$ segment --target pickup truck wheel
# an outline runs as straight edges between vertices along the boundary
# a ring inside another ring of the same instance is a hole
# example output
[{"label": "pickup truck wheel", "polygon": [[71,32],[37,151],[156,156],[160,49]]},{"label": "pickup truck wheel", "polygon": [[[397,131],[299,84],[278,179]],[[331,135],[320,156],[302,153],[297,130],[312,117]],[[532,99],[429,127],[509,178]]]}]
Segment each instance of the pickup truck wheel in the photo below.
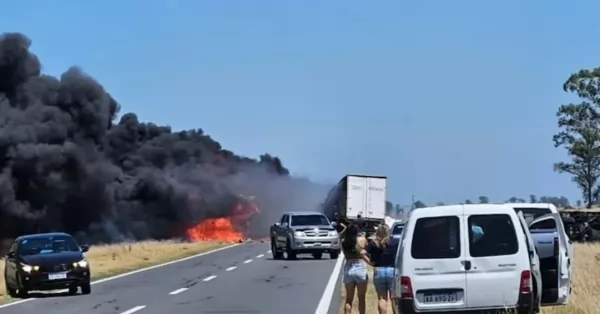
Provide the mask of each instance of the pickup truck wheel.
[{"label": "pickup truck wheel", "polygon": [[321,253],[313,253],[313,257],[316,259],[321,259],[323,254]]},{"label": "pickup truck wheel", "polygon": [[291,245],[289,241],[287,241],[286,248],[287,259],[289,260],[293,260],[297,259],[297,254],[291,247]]},{"label": "pickup truck wheel", "polygon": [[333,259],[337,259],[339,257],[340,251],[331,251],[330,254],[330,258]]},{"label": "pickup truck wheel", "polygon": [[278,249],[274,241],[274,239],[271,239],[271,248],[272,256],[274,260],[279,260],[283,258],[283,252],[279,250]]}]

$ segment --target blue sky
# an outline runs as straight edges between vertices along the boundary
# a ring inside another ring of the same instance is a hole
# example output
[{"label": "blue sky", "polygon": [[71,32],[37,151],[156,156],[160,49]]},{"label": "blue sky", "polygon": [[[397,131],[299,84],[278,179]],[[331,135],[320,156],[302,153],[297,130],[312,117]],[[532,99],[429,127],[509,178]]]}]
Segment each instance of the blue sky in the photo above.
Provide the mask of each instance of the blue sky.
[{"label": "blue sky", "polygon": [[34,40],[32,50],[40,56],[46,73],[58,75],[72,65],[78,65],[101,82],[120,101],[124,112],[136,112],[142,120],[171,125],[174,129],[201,128],[235,152],[254,157],[266,151],[279,156],[292,171],[320,181],[335,181],[347,173],[386,174],[390,180],[389,197],[396,202],[409,205],[412,194],[426,202],[456,202],[484,195],[501,202],[511,196],[544,195],[566,195],[574,201],[580,195],[568,176],[553,173],[552,163],[565,157],[563,150],[553,148],[552,135],[557,131],[555,114],[559,105],[573,98],[562,91],[562,84],[573,71],[598,65],[600,58],[599,29],[596,22],[600,1],[577,1],[578,6],[561,1],[315,1],[157,1],[153,0],[103,1],[21,1],[6,2],[0,13],[0,30],[23,32]]}]

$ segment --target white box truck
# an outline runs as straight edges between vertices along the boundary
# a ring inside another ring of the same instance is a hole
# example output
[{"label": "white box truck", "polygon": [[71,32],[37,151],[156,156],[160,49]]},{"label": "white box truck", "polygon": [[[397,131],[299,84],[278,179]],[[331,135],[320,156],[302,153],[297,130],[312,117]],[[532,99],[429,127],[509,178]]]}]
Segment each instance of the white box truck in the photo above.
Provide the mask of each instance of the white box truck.
[{"label": "white box truck", "polygon": [[365,223],[367,231],[371,231],[379,224],[384,222],[385,217],[387,194],[387,177],[383,176],[367,175],[345,175],[338,183],[335,187],[330,190],[323,204],[323,211],[331,220],[335,219],[335,212],[342,219],[350,222],[355,221],[358,217],[362,218]]}]

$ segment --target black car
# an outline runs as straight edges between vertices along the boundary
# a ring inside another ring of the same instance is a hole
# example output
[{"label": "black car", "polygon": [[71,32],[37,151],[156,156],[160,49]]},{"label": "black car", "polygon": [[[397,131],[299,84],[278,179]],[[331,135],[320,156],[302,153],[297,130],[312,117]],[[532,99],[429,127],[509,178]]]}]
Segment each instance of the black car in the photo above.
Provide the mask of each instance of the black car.
[{"label": "black car", "polygon": [[4,277],[7,293],[12,297],[26,297],[30,290],[43,291],[61,289],[69,289],[69,294],[76,294],[80,286],[82,294],[91,294],[90,275],[90,267],[83,254],[90,248],[86,246],[79,246],[73,237],[65,233],[47,233],[45,234],[25,235],[16,239],[6,257]]}]

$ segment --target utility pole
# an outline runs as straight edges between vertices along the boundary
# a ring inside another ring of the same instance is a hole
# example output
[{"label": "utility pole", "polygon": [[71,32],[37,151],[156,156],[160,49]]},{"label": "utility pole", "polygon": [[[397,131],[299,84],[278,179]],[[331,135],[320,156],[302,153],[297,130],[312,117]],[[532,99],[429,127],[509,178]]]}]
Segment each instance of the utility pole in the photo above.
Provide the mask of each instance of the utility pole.
[{"label": "utility pole", "polygon": [[412,196],[411,210],[414,210],[415,206],[415,202],[414,193]]}]

